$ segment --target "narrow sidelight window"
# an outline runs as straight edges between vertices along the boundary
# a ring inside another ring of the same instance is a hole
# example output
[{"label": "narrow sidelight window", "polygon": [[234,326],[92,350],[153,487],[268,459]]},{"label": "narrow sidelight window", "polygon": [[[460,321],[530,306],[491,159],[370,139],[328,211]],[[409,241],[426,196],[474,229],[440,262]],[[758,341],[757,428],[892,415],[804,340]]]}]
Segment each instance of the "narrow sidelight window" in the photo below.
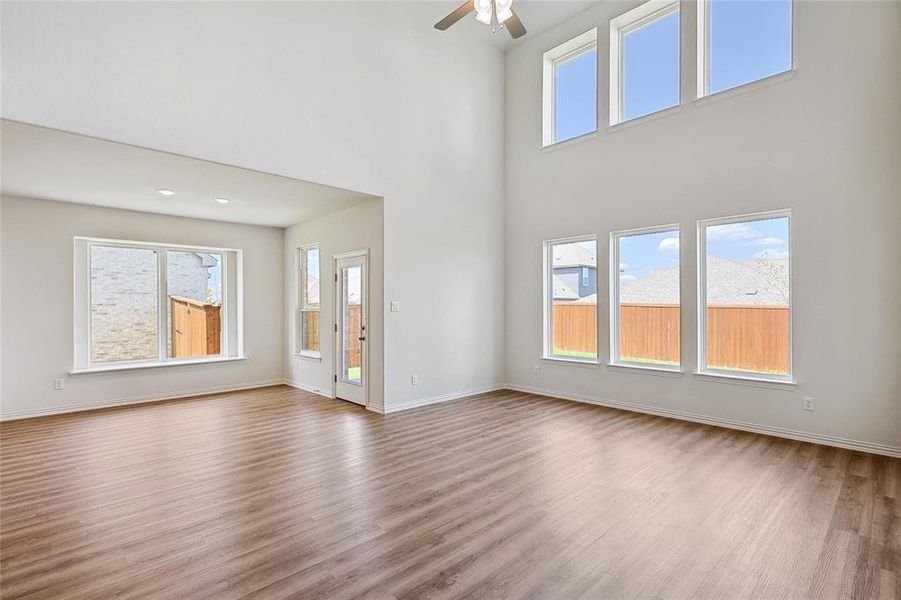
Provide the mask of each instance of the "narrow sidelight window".
[{"label": "narrow sidelight window", "polygon": [[579,361],[596,362],[598,357],[597,346],[598,315],[597,290],[597,239],[592,236],[545,242],[545,358],[559,358]]}]

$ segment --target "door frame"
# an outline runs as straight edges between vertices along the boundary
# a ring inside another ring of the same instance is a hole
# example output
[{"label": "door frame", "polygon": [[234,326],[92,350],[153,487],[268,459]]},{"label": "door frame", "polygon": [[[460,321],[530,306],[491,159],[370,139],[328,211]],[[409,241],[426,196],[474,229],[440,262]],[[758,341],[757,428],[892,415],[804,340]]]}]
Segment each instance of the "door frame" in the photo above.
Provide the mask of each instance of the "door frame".
[{"label": "door frame", "polygon": [[344,259],[362,257],[364,275],[361,282],[361,300],[363,305],[361,318],[365,333],[366,340],[361,346],[362,362],[362,380],[361,385],[363,402],[362,406],[369,409],[369,358],[368,343],[370,339],[369,318],[369,248],[364,248],[357,250],[333,254],[332,263],[334,280],[335,314],[333,330],[334,340],[334,351],[332,389],[332,397],[337,399],[337,384],[341,362],[341,346],[338,328],[342,306],[342,298],[339,293],[338,276],[338,261]]}]

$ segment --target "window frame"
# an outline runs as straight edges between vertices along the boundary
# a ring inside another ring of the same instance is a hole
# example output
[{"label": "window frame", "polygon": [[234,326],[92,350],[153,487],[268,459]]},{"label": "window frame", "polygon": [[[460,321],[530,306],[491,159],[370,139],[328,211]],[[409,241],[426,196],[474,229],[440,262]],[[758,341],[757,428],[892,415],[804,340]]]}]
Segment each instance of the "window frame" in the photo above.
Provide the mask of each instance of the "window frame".
[{"label": "window frame", "polygon": [[[557,355],[553,353],[553,247],[557,245],[594,241],[596,245],[596,254],[598,249],[597,242],[597,235],[593,234],[546,240],[542,242],[543,260],[543,330],[542,360],[556,361],[593,366],[599,366],[601,361],[600,344],[597,344],[598,348],[597,356],[594,358]],[[596,340],[600,340],[600,305],[599,301],[596,305],[596,317],[597,329],[595,333]]]},{"label": "window frame", "polygon": [[779,78],[795,71],[795,0],[791,0],[791,33],[790,48],[791,56],[790,65],[788,69],[770,74],[738,85],[711,93],[710,85],[711,81],[711,15],[710,4],[712,0],[699,0],[696,4],[697,16],[696,52],[697,60],[696,75],[697,79],[696,100],[731,92],[745,88],[773,78]]},{"label": "window frame", "polygon": [[[318,241],[298,246],[297,251],[297,259],[300,267],[296,270],[298,277],[298,285],[296,305],[297,330],[296,354],[310,358],[321,359],[322,329],[321,311],[323,286],[322,285],[322,253]],[[317,250],[320,274],[320,299],[318,303],[312,304],[308,302],[307,276],[308,270],[307,253],[312,250]],[[303,349],[303,319],[304,313],[313,313],[317,313],[320,319],[319,342],[320,351]]]},{"label": "window frame", "polygon": [[[79,236],[73,236],[74,317],[73,322],[73,367],[69,374],[76,374],[243,360],[243,260],[242,249],[231,248],[137,241]],[[93,247],[125,248],[155,251],[157,261],[157,357],[153,359],[137,359],[97,362],[92,360],[92,314],[91,251]],[[167,255],[169,251],[180,252],[217,254],[222,256],[220,332],[220,353],[216,355],[178,358],[169,357],[170,327],[168,305],[168,282]],[[229,274],[233,269],[235,273],[234,282]]]},{"label": "window frame", "polygon": [[[795,385],[794,338],[793,327],[794,313],[792,223],[791,208],[700,220],[697,223],[697,339],[698,343],[697,368],[695,374],[702,377],[711,377],[741,380],[756,382]],[[788,217],[788,238],[786,242],[789,254],[788,271],[789,302],[788,347],[789,369],[788,375],[757,373],[749,371],[709,368],[707,364],[707,271],[706,267],[707,251],[706,231],[708,227],[779,218]]]},{"label": "window frame", "polygon": [[576,36],[544,52],[542,58],[543,63],[542,126],[542,135],[541,146],[545,148],[583,138],[597,133],[599,121],[598,117],[599,109],[598,76],[596,72],[595,107],[595,126],[593,130],[585,132],[579,135],[561,140],[556,139],[556,118],[557,100],[556,96],[557,88],[556,81],[557,67],[561,64],[579,57],[593,50],[597,53],[598,48],[597,35],[597,26]]},{"label": "window frame", "polygon": [[[644,118],[680,106],[682,102],[682,71],[681,67],[682,43],[680,0],[648,0],[648,1],[610,20],[609,25],[610,50],[609,55],[609,102],[609,127]],[[676,104],[628,119],[624,119],[624,95],[623,44],[626,35],[674,13],[680,13],[679,38],[679,100]]]},{"label": "window frame", "polygon": [[[625,367],[677,373],[683,373],[683,355],[681,348],[683,339],[681,326],[682,312],[682,235],[680,223],[672,223],[664,225],[614,231],[610,233],[610,297],[609,301],[610,319],[610,355],[609,366]],[[679,343],[680,349],[679,356],[680,360],[678,365],[665,365],[635,361],[625,361],[620,358],[620,290],[621,286],[620,277],[620,255],[619,242],[621,238],[640,235],[669,232],[677,232],[680,241],[679,264],[679,314],[680,328]]]}]

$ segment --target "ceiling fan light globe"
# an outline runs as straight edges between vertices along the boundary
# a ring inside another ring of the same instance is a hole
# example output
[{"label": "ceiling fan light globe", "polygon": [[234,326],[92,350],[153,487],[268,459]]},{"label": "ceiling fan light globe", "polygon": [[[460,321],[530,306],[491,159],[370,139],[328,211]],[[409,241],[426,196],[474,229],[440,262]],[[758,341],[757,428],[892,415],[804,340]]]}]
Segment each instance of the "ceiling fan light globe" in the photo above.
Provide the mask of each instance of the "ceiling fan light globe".
[{"label": "ceiling fan light globe", "polygon": [[477,12],[476,16],[476,20],[484,24],[491,24],[492,17],[492,13],[490,9],[486,11],[481,11]]},{"label": "ceiling fan light globe", "polygon": [[476,11],[480,13],[490,11],[491,7],[491,0],[474,0],[474,7]]},{"label": "ceiling fan light globe", "polygon": [[513,0],[495,0],[496,5],[498,10],[509,9],[512,7]]},{"label": "ceiling fan light globe", "polygon": [[513,16],[512,10],[508,7],[501,7],[499,3],[496,12],[498,23],[503,23]]}]

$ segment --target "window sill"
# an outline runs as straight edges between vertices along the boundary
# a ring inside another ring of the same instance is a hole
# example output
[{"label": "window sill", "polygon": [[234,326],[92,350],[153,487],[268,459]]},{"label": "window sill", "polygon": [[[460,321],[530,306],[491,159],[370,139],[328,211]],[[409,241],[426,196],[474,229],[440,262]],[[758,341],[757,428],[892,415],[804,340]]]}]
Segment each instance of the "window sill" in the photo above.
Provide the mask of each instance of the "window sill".
[{"label": "window sill", "polygon": [[797,71],[797,67],[788,70],[731,88],[697,98],[692,102],[696,106],[700,106],[723,99],[733,97],[748,92],[778,84],[788,80],[792,79]]},{"label": "window sill", "polygon": [[574,358],[570,358],[551,356],[544,356],[539,359],[543,361],[555,363],[561,363],[576,366],[596,368],[600,366],[600,364],[597,360],[585,359],[582,360]]},{"label": "window sill", "polygon": [[608,369],[616,371],[620,370],[624,372],[640,373],[657,376],[672,377],[682,378],[685,372],[677,367],[669,368],[661,366],[645,365],[621,363],[607,363]]},{"label": "window sill", "polygon": [[621,122],[613,124],[607,127],[607,132],[611,133],[639,125],[682,112],[682,105],[680,104],[666,108]]},{"label": "window sill", "polygon": [[247,360],[247,356],[238,356],[236,357],[218,357],[210,359],[194,359],[160,362],[121,364],[105,366],[98,366],[80,369],[74,369],[69,372],[70,375],[76,375],[100,373],[137,370],[192,365],[212,364]]},{"label": "window sill", "polygon": [[596,137],[598,135],[598,131],[596,128],[595,130],[564,140],[554,142],[547,144],[543,144],[540,149],[543,152],[552,151]]},{"label": "window sill", "polygon": [[321,353],[319,353],[300,351],[302,352],[297,352],[293,353],[294,356],[308,360],[315,361],[321,361]]},{"label": "window sill", "polygon": [[727,383],[777,389],[794,390],[798,383],[792,379],[779,379],[762,376],[744,375],[726,372],[699,371],[694,373],[696,379],[721,383]]}]

